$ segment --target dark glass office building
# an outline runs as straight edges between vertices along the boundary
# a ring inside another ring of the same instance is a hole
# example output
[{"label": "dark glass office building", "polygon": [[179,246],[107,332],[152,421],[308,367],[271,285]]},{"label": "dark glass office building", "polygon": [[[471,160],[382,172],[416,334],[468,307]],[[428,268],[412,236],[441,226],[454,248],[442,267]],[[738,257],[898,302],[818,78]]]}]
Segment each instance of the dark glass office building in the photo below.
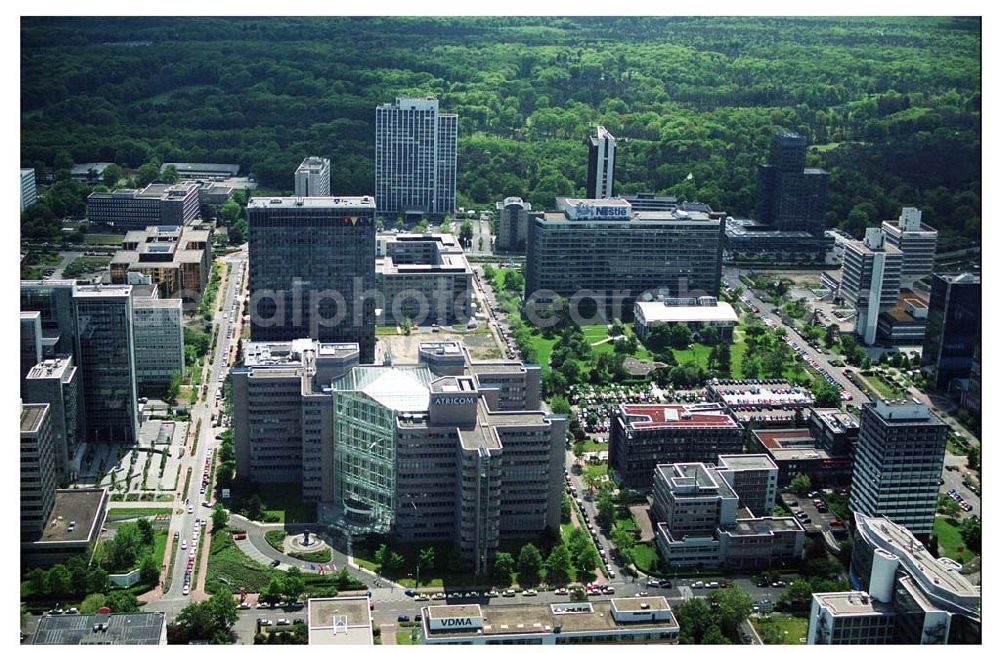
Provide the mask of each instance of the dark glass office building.
[{"label": "dark glass office building", "polygon": [[921,366],[929,370],[936,387],[940,390],[945,390],[953,379],[969,378],[977,345],[980,341],[982,312],[981,307],[981,278],[975,275],[965,273],[957,275],[935,274],[932,280],[931,294]]},{"label": "dark glass office building", "polygon": [[756,212],[757,220],[767,224],[779,231],[805,231],[817,236],[822,236],[826,227],[825,213],[827,198],[828,173],[822,169],[805,167],[806,139],[797,133],[784,131],[774,134],[767,163],[759,165]]},{"label": "dark glass office building", "polygon": [[86,414],[85,438],[90,441],[132,443],[136,441],[139,428],[138,424],[132,317],[132,285],[97,286],[78,286],[73,289],[73,300],[76,325],[77,348],[80,353],[79,365],[82,376],[81,386]]},{"label": "dark glass office building", "polygon": [[371,197],[261,197],[252,199],[248,206],[251,336],[254,341],[285,341],[308,337],[325,342],[358,342],[362,362],[371,363],[374,357],[376,292],[375,271],[375,203]]}]

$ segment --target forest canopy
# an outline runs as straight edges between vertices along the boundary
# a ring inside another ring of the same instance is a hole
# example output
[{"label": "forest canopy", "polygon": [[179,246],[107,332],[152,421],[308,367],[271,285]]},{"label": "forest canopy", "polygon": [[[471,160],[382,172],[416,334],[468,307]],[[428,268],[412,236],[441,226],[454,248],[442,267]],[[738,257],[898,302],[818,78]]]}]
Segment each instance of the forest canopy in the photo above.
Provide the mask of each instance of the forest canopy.
[{"label": "forest canopy", "polygon": [[617,193],[656,192],[704,202],[737,216],[753,216],[757,164],[764,159],[772,132],[780,128],[799,130],[811,142],[808,163],[831,171],[828,222],[859,234],[865,225],[897,217],[903,204],[922,208],[925,221],[941,230],[943,248],[979,242],[981,207],[981,25],[978,19],[924,18],[188,18],[23,18],[21,60],[22,166],[59,168],[68,162],[110,161],[132,169],[151,161],[237,162],[267,190],[291,192],[295,167],[306,154],[332,158],[331,184],[334,194],[373,194],[374,107],[402,95],[437,95],[443,111],[459,114],[458,204],[483,207],[508,195],[521,195],[538,207],[551,207],[555,196],[582,193],[586,177],[586,135],[602,123],[618,138]]}]

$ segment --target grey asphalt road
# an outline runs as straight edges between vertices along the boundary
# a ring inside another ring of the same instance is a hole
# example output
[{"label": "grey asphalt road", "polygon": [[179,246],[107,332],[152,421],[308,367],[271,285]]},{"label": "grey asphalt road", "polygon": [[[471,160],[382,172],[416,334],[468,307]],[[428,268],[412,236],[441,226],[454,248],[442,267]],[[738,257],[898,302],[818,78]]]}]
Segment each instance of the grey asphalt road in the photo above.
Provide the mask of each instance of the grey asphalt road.
[{"label": "grey asphalt road", "polygon": [[[203,377],[208,387],[203,401],[192,407],[191,414],[191,424],[201,421],[197,451],[184,459],[192,468],[192,477],[188,492],[176,505],[182,506],[193,505],[190,515],[186,509],[181,515],[174,515],[171,521],[170,531],[180,531],[180,539],[187,539],[190,547],[195,519],[206,520],[212,511],[200,504],[206,497],[201,492],[201,476],[209,448],[214,450],[218,443],[215,437],[217,429],[212,426],[212,412],[215,405],[215,391],[223,386],[218,373],[227,371],[228,354],[231,341],[229,337],[228,321],[223,318],[223,313],[231,312],[233,302],[241,280],[245,277],[247,264],[245,250],[225,257],[228,272],[220,309],[214,316],[214,323],[220,326],[211,361]],[[150,609],[179,609],[190,600],[183,594],[184,579],[190,548],[183,550],[176,546],[174,570],[170,588],[164,597],[150,604]],[[207,571],[203,566],[199,573],[203,576]],[[240,324],[238,314],[233,324]]]}]

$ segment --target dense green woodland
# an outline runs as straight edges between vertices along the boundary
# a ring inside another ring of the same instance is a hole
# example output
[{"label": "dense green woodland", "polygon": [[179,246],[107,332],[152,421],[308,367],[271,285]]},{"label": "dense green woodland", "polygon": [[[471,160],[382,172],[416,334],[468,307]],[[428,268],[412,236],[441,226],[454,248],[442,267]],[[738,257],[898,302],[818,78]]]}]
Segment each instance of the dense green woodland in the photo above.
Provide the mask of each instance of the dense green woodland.
[{"label": "dense green woodland", "polygon": [[902,204],[920,206],[928,222],[942,230],[945,248],[979,241],[981,204],[981,32],[979,19],[841,18],[342,18],[152,18],[21,19],[22,163],[25,167],[108,160],[133,168],[149,160],[238,162],[268,188],[290,192],[295,167],[307,153],[331,157],[334,193],[373,194],[374,108],[398,96],[435,94],[444,110],[459,114],[459,205],[486,205],[508,195],[522,195],[538,207],[551,207],[555,196],[582,193],[586,177],[585,135],[601,122],[619,138],[617,191],[657,191],[707,202],[734,215],[752,216],[757,164],[764,156],[775,128],[797,129],[811,141],[810,163],[831,171],[829,220],[859,234],[865,224],[897,216]]}]

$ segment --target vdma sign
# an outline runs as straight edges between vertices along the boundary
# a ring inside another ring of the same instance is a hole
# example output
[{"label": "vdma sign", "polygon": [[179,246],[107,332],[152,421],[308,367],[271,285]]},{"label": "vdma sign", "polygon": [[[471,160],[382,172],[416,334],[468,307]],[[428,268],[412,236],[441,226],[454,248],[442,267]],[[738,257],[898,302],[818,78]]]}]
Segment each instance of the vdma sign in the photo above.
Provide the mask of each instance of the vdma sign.
[{"label": "vdma sign", "polygon": [[479,628],[481,625],[481,617],[462,617],[434,618],[430,620],[430,630],[456,629],[468,629]]}]

